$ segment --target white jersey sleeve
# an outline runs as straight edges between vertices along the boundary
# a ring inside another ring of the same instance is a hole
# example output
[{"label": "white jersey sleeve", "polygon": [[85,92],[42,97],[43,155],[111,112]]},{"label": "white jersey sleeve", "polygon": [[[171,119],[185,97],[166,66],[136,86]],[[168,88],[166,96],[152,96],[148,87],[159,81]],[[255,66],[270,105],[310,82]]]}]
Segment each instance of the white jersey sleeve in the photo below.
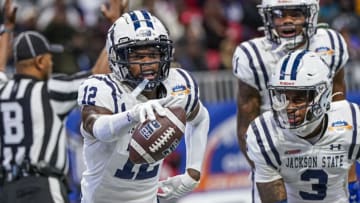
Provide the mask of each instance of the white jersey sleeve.
[{"label": "white jersey sleeve", "polygon": [[279,152],[277,150],[277,143],[275,138],[273,142],[268,142],[271,136],[276,136],[278,133],[274,131],[273,125],[269,119],[266,120],[263,116],[260,116],[251,123],[248,128],[246,136],[247,136],[247,145],[248,155],[250,159],[254,162],[255,166],[255,182],[269,182],[282,178],[279,172],[281,163],[280,158]]},{"label": "white jersey sleeve", "polygon": [[249,85],[255,88],[259,91],[266,89],[266,86],[269,81],[269,76],[271,75],[270,68],[271,67],[267,67],[272,60],[271,55],[262,53],[267,49],[265,45],[266,43],[264,38],[257,38],[241,43],[236,49],[234,53],[232,61],[233,69],[233,74],[238,78]]},{"label": "white jersey sleeve", "polygon": [[94,75],[82,83],[78,90],[78,97],[77,101],[80,106],[86,105],[97,106],[105,108],[115,113],[120,112],[120,108],[118,104],[121,93],[121,91],[113,80],[109,75]]},{"label": "white jersey sleeve", "polygon": [[325,60],[330,67],[333,73],[335,73],[345,66],[349,58],[349,55],[347,45],[342,35],[336,31],[332,29],[319,28],[314,36],[310,39],[309,50],[313,51],[321,55]]},{"label": "white jersey sleeve", "polygon": [[186,114],[188,117],[198,104],[200,102],[199,98],[200,96],[198,84],[190,73],[183,69],[177,68],[171,68],[170,71],[168,78],[163,83],[165,86],[167,90],[167,94],[173,96],[181,97],[182,99],[176,104],[182,107],[183,107],[186,112]]}]

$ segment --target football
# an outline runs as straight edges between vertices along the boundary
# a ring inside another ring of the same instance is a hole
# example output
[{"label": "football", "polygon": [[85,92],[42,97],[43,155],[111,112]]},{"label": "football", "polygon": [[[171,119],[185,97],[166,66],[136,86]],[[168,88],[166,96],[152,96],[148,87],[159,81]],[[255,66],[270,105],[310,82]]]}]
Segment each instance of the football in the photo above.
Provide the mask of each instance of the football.
[{"label": "football", "polygon": [[152,121],[148,120],[143,123],[138,124],[135,128],[132,134],[132,137],[129,143],[129,157],[132,162],[136,164],[153,163],[160,160],[164,158],[170,154],[176,149],[180,142],[182,138],[185,131],[186,119],[186,115],[185,110],[181,107],[169,107],[165,108],[166,112],[166,116],[160,117],[155,111],[156,119]]}]

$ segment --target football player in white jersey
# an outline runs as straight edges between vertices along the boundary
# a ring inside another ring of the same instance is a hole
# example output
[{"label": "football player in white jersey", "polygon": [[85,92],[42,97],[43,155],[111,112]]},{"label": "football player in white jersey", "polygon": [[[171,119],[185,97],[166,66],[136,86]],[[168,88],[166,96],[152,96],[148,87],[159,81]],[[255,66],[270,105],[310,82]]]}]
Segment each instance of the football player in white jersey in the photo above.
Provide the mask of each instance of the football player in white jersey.
[{"label": "football player in white jersey", "polygon": [[[285,1],[271,0],[263,0],[259,7],[259,11],[263,19],[265,36],[249,40],[241,43],[236,49],[233,56],[233,73],[238,79],[238,91],[237,104],[238,108],[237,119],[237,127],[239,144],[242,152],[247,158],[246,151],[246,147],[245,132],[250,122],[261,113],[270,110],[270,98],[268,92],[268,83],[275,66],[279,59],[291,51],[303,49],[314,51],[323,56],[326,61],[329,65],[332,73],[334,94],[332,98],[335,101],[345,99],[345,95],[346,89],[344,79],[344,66],[348,60],[348,55],[347,46],[341,34],[333,30],[318,24],[319,0],[289,0]],[[357,179],[354,165],[349,173],[350,188],[355,188],[350,190],[354,196],[357,196]],[[251,161],[248,162],[252,165]]]},{"label": "football player in white jersey", "polygon": [[[86,169],[83,174],[82,185],[82,203],[124,202],[129,203],[156,203],[158,198],[171,199],[176,199],[192,191],[198,185],[206,145],[209,126],[209,116],[208,112],[199,99],[199,90],[196,82],[187,71],[177,68],[169,68],[173,53],[173,44],[164,26],[157,18],[147,11],[143,10],[136,10],[124,14],[115,22],[109,30],[107,40],[107,47],[112,73],[105,75],[95,75],[83,83],[79,89],[78,104],[82,106],[82,132],[84,139],[84,153]],[[133,164],[129,159],[128,146],[134,126],[147,118],[151,120],[155,119],[154,111],[164,116],[164,107],[179,105],[185,109],[187,117],[185,135],[186,151],[186,170],[183,174],[171,177],[166,180],[159,182],[159,172],[161,168],[162,160],[152,164]]]},{"label": "football player in white jersey", "polygon": [[299,50],[283,57],[276,67],[272,74],[269,85],[272,111],[267,111],[252,121],[246,133],[248,153],[249,158],[253,161],[255,169],[255,180],[261,199],[263,203],[276,203],[283,202],[300,203],[313,202],[326,203],[331,202],[342,203],[349,202],[348,179],[348,172],[352,164],[360,158],[360,113],[358,105],[345,100],[332,102],[332,85],[331,72],[326,62],[317,53],[303,50]]}]

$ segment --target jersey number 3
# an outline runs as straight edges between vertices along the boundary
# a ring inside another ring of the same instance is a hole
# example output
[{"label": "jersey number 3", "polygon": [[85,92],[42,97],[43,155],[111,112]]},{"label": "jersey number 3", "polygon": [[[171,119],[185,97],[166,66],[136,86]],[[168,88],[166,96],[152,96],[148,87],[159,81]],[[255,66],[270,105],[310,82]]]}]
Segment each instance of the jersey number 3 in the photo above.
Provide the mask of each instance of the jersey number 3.
[{"label": "jersey number 3", "polygon": [[316,193],[312,193],[301,191],[300,190],[299,195],[305,200],[321,200],[325,199],[327,190],[328,176],[328,175],[325,171],[321,170],[309,170],[311,169],[307,170],[303,173],[301,175],[301,180],[304,181],[318,180],[318,183],[316,184],[312,184],[311,187],[313,191],[316,191]]}]

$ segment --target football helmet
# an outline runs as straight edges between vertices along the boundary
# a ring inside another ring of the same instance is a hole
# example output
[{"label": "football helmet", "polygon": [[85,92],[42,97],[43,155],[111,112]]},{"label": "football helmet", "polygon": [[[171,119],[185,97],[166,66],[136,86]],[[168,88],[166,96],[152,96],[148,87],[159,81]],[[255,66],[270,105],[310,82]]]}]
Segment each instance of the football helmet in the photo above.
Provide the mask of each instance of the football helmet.
[{"label": "football helmet", "polygon": [[[281,59],[272,75],[269,86],[272,108],[276,121],[281,128],[285,128],[299,136],[304,137],[313,132],[320,123],[326,112],[329,110],[330,106],[332,91],[332,82],[330,69],[323,59],[318,55],[316,53],[304,50],[297,50],[287,55]],[[290,99],[286,93],[290,91],[297,92],[301,98],[296,98],[297,100],[301,99],[301,106],[291,105],[290,107]],[[304,119],[300,122],[294,122],[296,111],[301,109],[305,109],[305,114]]]},{"label": "football helmet", "polygon": [[[144,79],[141,71],[140,77],[133,76],[129,68],[131,64],[129,60],[129,54],[140,48],[150,48],[148,47],[156,48],[160,53],[160,61],[152,62],[151,63],[159,63],[159,69],[156,75],[155,79],[150,80],[145,86],[144,91],[150,91],[159,85],[161,81],[165,80],[168,76],[173,52],[173,42],[169,39],[169,35],[167,30],[160,20],[147,11],[145,10],[135,10],[124,14],[118,19],[115,22],[109,30],[107,36],[106,47],[109,59],[110,67],[117,78],[121,81],[125,81],[134,88],[137,87]],[[143,65],[149,65],[149,63],[138,63],[131,63],[133,64],[139,64],[142,72]]]},{"label": "football helmet", "polygon": [[[313,36],[316,31],[317,23],[318,19],[319,5],[319,0],[266,0],[262,0],[262,4],[258,5],[259,12],[263,19],[265,35],[267,39],[283,47],[284,46],[289,49],[293,49],[306,40]],[[273,20],[276,15],[281,15],[282,11],[287,9],[295,9],[300,11],[304,14],[305,18],[305,22],[303,26],[303,32],[296,36],[288,38],[282,37],[279,34],[276,30],[276,27]]]}]

